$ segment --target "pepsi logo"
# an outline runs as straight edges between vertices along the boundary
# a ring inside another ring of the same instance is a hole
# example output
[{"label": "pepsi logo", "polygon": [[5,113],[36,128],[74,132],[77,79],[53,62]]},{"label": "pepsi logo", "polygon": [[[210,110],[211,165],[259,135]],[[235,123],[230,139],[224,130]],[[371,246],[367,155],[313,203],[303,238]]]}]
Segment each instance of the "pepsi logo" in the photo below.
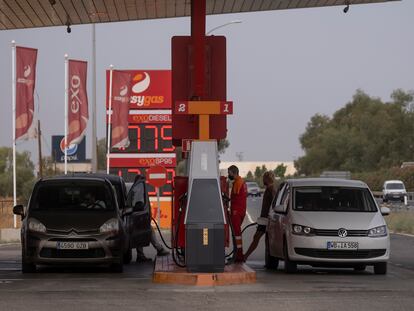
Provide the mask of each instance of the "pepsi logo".
[{"label": "pepsi logo", "polygon": [[[66,148],[67,150],[67,156],[71,156],[77,153],[78,145],[76,144],[71,144]],[[65,154],[65,147],[64,149],[65,143],[65,138],[62,138],[61,142],[60,143],[60,148],[63,154],[64,152]]]}]

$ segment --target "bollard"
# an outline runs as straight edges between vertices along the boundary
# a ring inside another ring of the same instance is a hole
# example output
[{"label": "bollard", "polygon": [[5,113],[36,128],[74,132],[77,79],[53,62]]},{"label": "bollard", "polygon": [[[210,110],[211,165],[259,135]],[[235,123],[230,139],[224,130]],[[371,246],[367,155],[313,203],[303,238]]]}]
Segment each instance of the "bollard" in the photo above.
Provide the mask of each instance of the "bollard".
[{"label": "bollard", "polygon": [[408,198],[406,194],[404,197],[404,205],[407,206],[408,204]]}]

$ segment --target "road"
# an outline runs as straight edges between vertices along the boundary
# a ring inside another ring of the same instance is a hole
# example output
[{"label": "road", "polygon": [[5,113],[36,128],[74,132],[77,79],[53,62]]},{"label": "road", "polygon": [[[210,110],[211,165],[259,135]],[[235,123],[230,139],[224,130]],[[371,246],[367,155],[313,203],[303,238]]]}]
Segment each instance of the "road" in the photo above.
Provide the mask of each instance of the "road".
[{"label": "road", "polygon": [[[371,267],[362,273],[344,269],[316,269],[309,267],[302,267],[296,275],[286,275],[280,268],[276,271],[267,271],[264,267],[263,242],[249,260],[248,264],[257,271],[257,284],[222,287],[191,287],[153,284],[151,281],[152,263],[140,264],[134,263],[126,266],[123,274],[111,273],[105,269],[43,268],[39,273],[23,275],[20,271],[20,250],[18,245],[0,246],[0,310],[115,310],[187,310],[191,309],[198,310],[293,310],[297,311],[308,310],[414,310],[414,238],[400,235],[392,235],[392,256],[387,276],[374,275]],[[249,199],[248,212],[250,217],[246,217],[245,224],[255,220],[260,212],[261,199]],[[247,229],[244,239],[244,244],[247,248],[255,229]],[[147,247],[146,255],[154,255],[154,251]]]}]

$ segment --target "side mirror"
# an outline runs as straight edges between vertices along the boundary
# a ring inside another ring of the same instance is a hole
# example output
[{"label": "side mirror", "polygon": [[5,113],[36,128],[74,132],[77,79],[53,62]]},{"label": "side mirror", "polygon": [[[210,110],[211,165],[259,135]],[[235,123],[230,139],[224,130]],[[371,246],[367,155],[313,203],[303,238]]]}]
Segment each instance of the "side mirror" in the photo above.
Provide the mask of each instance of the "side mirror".
[{"label": "side mirror", "polygon": [[272,209],[277,213],[285,214],[287,209],[287,206],[284,204],[280,204],[282,205],[277,205]]},{"label": "side mirror", "polygon": [[389,208],[387,207],[381,207],[380,210],[382,215],[384,216],[388,216],[390,213],[391,212]]},{"label": "side mirror", "polygon": [[24,209],[23,205],[17,205],[13,207],[13,214],[23,216],[24,214]]},{"label": "side mirror", "polygon": [[136,212],[144,211],[145,209],[145,203],[141,201],[137,201],[139,202],[136,202],[134,208],[133,206],[133,211]]}]

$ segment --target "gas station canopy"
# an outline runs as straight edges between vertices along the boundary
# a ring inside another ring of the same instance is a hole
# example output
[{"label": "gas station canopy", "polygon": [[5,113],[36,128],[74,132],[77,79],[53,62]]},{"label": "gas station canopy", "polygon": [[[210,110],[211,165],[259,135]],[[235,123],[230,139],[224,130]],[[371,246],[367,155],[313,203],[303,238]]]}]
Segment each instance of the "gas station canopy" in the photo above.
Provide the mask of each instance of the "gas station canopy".
[{"label": "gas station canopy", "polygon": [[[191,0],[185,0],[0,0],[0,30],[4,30],[28,28],[83,24],[127,21],[191,16]],[[206,0],[206,6],[207,14],[220,14],[261,11],[333,6],[343,6],[347,5],[379,3],[400,0]]]}]

